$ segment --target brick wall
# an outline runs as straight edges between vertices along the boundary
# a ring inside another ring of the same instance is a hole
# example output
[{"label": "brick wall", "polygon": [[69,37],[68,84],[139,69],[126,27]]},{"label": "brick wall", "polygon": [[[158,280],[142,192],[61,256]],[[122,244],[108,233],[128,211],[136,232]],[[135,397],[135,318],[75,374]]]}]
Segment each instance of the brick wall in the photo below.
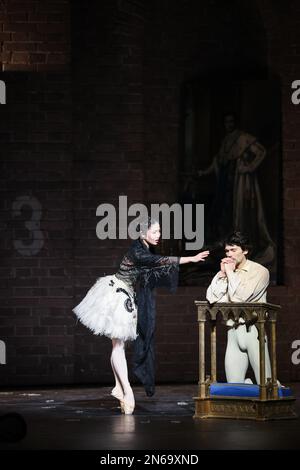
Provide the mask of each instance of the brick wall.
[{"label": "brick wall", "polygon": [[[270,288],[269,300],[284,306],[279,325],[279,375],[282,380],[299,380],[300,368],[291,364],[291,342],[300,337],[297,315],[299,277],[297,267],[298,260],[299,174],[297,125],[299,111],[290,101],[290,83],[298,78],[300,38],[296,27],[300,12],[296,0],[283,5],[269,1],[219,2],[190,0],[185,2],[130,0],[98,2],[73,1],[71,9],[68,1],[2,1],[0,11],[1,77],[7,84],[7,105],[1,107],[1,229],[1,275],[0,339],[7,344],[7,364],[0,367],[0,382],[7,385],[66,383],[110,383],[113,377],[109,367],[110,341],[92,335],[73,319],[71,310],[98,276],[114,272],[128,243],[121,240],[99,241],[95,235],[97,205],[106,202],[117,204],[119,194],[128,195],[128,203],[176,202],[178,187],[180,115],[180,92],[183,81],[196,77],[254,77],[279,76],[282,81],[283,118],[284,252],[284,285]],[[198,368],[197,327],[194,300],[204,298],[205,288],[180,287],[175,297],[163,290],[157,293],[157,326],[156,345],[158,381],[196,381]],[[226,334],[221,331],[218,351],[220,367],[223,361]],[[25,223],[34,217],[42,233],[29,231]]]},{"label": "brick wall", "polygon": [[[142,68],[143,31],[144,27],[144,10],[142,2],[123,2],[112,1],[101,3],[101,9],[98,2],[89,2],[86,8],[82,8],[82,2],[76,2],[73,11],[72,47],[73,105],[73,154],[74,239],[74,280],[75,304],[79,303],[82,297],[100,275],[114,273],[128,245],[127,240],[109,240],[101,241],[96,238],[95,228],[99,219],[96,215],[96,207],[102,203],[110,203],[117,207],[119,195],[127,195],[129,204],[144,200],[143,144],[144,123],[143,110]],[[110,340],[92,335],[78,323],[75,333],[74,380],[82,382],[112,382],[112,373],[109,365],[110,347]]]},{"label": "brick wall", "polygon": [[53,1],[51,0],[40,1],[36,0],[25,0],[21,1],[7,0],[2,0],[0,8],[0,34],[2,71],[37,71],[35,72],[65,70],[68,66],[70,55],[70,6],[68,0]]},{"label": "brick wall", "polygon": [[70,74],[70,9],[68,1],[3,1],[0,5],[0,28],[2,69],[1,78],[6,82],[7,104],[0,108],[1,120],[1,280],[0,337],[6,344],[6,365],[0,368],[1,384],[34,384],[73,380],[73,361],[74,323],[69,313],[73,301],[72,184],[71,124],[72,120]]},{"label": "brick wall", "polygon": [[278,366],[282,377],[286,380],[300,380],[300,367],[292,364],[291,359],[291,343],[300,337],[299,306],[299,290],[300,282],[298,266],[300,260],[299,243],[299,219],[300,215],[299,206],[300,165],[299,156],[299,139],[297,129],[300,123],[299,108],[291,103],[291,83],[299,78],[300,72],[299,43],[300,39],[298,24],[300,13],[299,3],[293,0],[286,3],[265,1],[258,4],[264,22],[268,47],[268,66],[270,71],[280,77],[282,88],[282,152],[283,202],[282,206],[283,228],[283,247],[284,285],[270,289],[270,301],[281,304],[283,310],[279,320],[279,344],[280,352],[278,359]]}]

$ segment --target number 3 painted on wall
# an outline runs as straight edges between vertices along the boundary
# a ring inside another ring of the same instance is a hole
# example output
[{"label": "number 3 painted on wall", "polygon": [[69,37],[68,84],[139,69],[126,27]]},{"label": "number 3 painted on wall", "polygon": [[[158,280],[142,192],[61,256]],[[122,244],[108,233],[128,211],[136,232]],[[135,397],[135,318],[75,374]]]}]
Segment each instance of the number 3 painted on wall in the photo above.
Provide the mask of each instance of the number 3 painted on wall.
[{"label": "number 3 painted on wall", "polygon": [[26,256],[32,256],[37,254],[42,248],[44,244],[44,237],[42,232],[40,229],[40,222],[42,214],[42,207],[39,201],[35,197],[29,196],[20,196],[14,201],[12,209],[13,209],[13,217],[17,217],[21,215],[21,211],[23,207],[28,207],[32,209],[31,219],[24,221],[26,229],[30,232],[31,243],[26,243],[22,240],[14,240],[14,247],[21,255]]}]

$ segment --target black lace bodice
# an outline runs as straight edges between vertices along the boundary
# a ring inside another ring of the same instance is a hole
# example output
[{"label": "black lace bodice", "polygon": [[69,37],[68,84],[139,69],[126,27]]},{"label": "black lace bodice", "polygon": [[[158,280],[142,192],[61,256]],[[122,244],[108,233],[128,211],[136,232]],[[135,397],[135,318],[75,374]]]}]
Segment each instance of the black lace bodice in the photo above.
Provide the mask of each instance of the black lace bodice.
[{"label": "black lace bodice", "polygon": [[115,277],[117,277],[125,282],[134,290],[139,280],[142,286],[148,286],[152,288],[157,287],[169,287],[171,290],[176,288],[178,279],[179,257],[173,256],[164,256],[153,254],[141,239],[134,240],[129,249],[123,258]]}]

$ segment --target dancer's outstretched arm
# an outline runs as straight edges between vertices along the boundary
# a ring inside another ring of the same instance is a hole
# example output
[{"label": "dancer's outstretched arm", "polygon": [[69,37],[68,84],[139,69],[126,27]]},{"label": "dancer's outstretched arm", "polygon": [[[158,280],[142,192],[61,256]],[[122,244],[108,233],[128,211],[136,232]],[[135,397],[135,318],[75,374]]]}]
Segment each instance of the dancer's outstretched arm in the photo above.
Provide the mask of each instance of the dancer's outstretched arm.
[{"label": "dancer's outstretched arm", "polygon": [[199,252],[198,254],[194,256],[184,257],[180,257],[179,260],[179,264],[196,263],[201,261],[205,261],[205,258],[209,255],[209,251],[202,251],[204,252]]}]

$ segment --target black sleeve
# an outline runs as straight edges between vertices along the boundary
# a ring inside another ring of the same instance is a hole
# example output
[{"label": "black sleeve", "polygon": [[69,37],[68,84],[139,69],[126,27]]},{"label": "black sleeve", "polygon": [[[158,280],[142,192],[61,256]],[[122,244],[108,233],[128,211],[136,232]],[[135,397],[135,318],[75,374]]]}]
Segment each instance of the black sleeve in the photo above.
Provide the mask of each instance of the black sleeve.
[{"label": "black sleeve", "polygon": [[156,287],[164,287],[168,289],[174,293],[176,290],[178,285],[179,269],[179,264],[173,264],[165,265],[148,269],[144,269],[141,276],[141,282],[142,286],[149,287],[152,289]]},{"label": "black sleeve", "polygon": [[156,287],[167,287],[171,292],[175,292],[178,284],[179,264],[180,257],[174,256],[165,256],[157,255],[152,253],[138,241],[133,244],[131,252],[131,257],[140,273],[139,278],[142,286],[152,289]]},{"label": "black sleeve", "polygon": [[173,256],[166,256],[156,255],[150,252],[149,250],[145,249],[141,246],[137,246],[133,251],[133,257],[135,262],[137,266],[141,267],[152,268],[157,268],[165,266],[175,265],[179,265],[179,257]]}]

